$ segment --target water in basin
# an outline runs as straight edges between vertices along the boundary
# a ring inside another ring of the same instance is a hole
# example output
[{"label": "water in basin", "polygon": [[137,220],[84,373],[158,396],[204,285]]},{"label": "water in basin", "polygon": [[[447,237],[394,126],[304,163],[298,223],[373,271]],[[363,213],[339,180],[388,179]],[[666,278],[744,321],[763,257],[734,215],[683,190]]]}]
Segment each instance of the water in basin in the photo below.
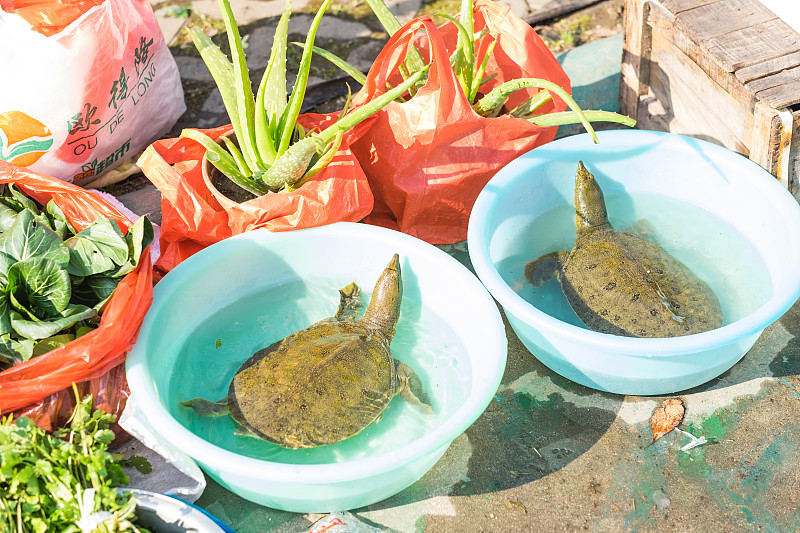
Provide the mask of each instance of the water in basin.
[{"label": "water in basin", "polygon": [[[333,445],[307,449],[289,450],[259,439],[233,435],[238,426],[229,415],[216,418],[199,416],[190,409],[179,406],[179,402],[199,397],[215,401],[226,397],[231,380],[241,364],[255,352],[288,335],[334,314],[338,305],[338,290],[352,280],[312,279],[278,286],[250,295],[210,316],[190,333],[180,347],[164,401],[175,418],[201,438],[230,451],[250,457],[295,464],[319,464],[352,460],[402,447],[433,429],[462,404],[469,386],[470,370],[458,355],[463,349],[458,338],[445,321],[421,305],[419,301],[406,295],[403,300],[400,320],[391,346],[394,357],[410,365],[421,379],[435,413],[431,416],[396,395],[379,419],[355,436]],[[371,288],[362,287],[362,301],[366,306]]]},{"label": "water in basin", "polygon": [[[688,203],[650,194],[606,195],[609,219],[615,229],[638,233],[656,242],[669,253],[681,261],[712,288],[719,299],[723,313],[723,324],[728,324],[744,317],[760,307],[772,296],[768,271],[754,246],[732,226],[711,213]],[[521,296],[539,309],[560,320],[586,329],[569,305],[555,276],[536,290],[523,279],[523,270],[526,263],[549,251],[573,249],[575,241],[574,207],[565,203],[552,208],[533,220],[524,222],[515,230],[518,237],[507,243],[493,245],[492,253],[501,277]]]}]

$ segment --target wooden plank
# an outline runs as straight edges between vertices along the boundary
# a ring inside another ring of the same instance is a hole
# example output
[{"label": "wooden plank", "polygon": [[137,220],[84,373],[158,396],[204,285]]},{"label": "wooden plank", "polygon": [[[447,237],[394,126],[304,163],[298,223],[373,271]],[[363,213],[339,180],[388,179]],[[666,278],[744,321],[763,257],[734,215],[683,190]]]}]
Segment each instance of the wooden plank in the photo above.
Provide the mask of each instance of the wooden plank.
[{"label": "wooden plank", "polygon": [[757,99],[767,104],[776,109],[785,108],[800,103],[800,66],[785,70],[778,73],[748,82],[745,86]]},{"label": "wooden plank", "polygon": [[722,0],[660,0],[661,4],[670,12],[673,14],[677,14],[683,11],[710,4],[721,1]]},{"label": "wooden plank", "polygon": [[661,34],[679,50],[698,65],[707,75],[737,100],[748,105],[754,105],[754,98],[724,65],[698,43],[689,38],[687,34],[676,27],[673,15],[657,1],[652,1],[650,14],[648,22],[652,27],[652,32]]},{"label": "wooden plank", "polygon": [[788,171],[789,177],[789,190],[800,202],[800,109],[792,111],[793,122],[792,131],[792,140],[789,152],[789,167]]},{"label": "wooden plank", "polygon": [[528,3],[532,10],[526,16],[522,17],[527,23],[532,25],[567,15],[579,10],[598,3],[603,0],[551,0],[543,5],[539,5]]},{"label": "wooden plank", "polygon": [[758,92],[754,95],[758,100],[766,103],[775,108],[781,108],[795,106],[800,103],[800,80],[796,80]]},{"label": "wooden plank", "polygon": [[676,26],[686,32],[687,36],[701,45],[714,37],[730,32],[757,25],[778,18],[757,0],[722,0],[712,4],[708,4],[684,11],[676,15]]},{"label": "wooden plank", "polygon": [[744,155],[749,155],[749,145],[752,126],[752,103],[739,101],[721,87],[712,79],[693,61],[676,48],[662,34],[654,31],[652,35],[650,90],[666,111],[666,117],[669,117],[669,131],[700,137],[725,146]]},{"label": "wooden plank", "polygon": [[788,189],[790,188],[789,177],[789,154],[791,143],[793,127],[792,122],[792,113],[786,110],[777,110],[762,102],[758,102],[755,106],[751,146],[750,158],[772,174]]},{"label": "wooden plank", "polygon": [[800,35],[779,18],[768,21],[722,34],[711,38],[707,45],[707,50],[729,72],[733,72],[741,68],[747,67],[792,53],[800,51]]},{"label": "wooden plank", "polygon": [[793,53],[736,70],[735,75],[738,80],[743,84],[791,68],[800,64],[800,52]]},{"label": "wooden plank", "polygon": [[626,0],[624,8],[624,15],[625,37],[623,44],[623,54],[620,72],[620,103],[621,113],[634,118],[638,115],[639,96],[646,93],[650,75],[650,51],[651,29],[647,21],[651,2],[647,0]]}]

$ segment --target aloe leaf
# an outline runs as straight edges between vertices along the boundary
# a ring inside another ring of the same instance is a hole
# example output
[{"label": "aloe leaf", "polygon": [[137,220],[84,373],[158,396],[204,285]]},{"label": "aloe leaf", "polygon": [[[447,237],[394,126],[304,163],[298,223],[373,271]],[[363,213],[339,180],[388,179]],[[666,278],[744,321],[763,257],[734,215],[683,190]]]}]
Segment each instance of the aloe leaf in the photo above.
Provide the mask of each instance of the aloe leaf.
[{"label": "aloe leaf", "polygon": [[508,115],[517,118],[527,118],[544,104],[552,98],[549,92],[545,91],[539,91],[534,96],[508,112]]},{"label": "aloe leaf", "polygon": [[286,191],[292,191],[297,189],[317,174],[327,166],[333,158],[340,147],[343,137],[343,132],[338,132],[331,145],[326,150],[321,158],[309,169],[306,172],[300,180],[293,184],[287,186]]},{"label": "aloe leaf", "polygon": [[393,35],[400,29],[401,25],[393,13],[389,9],[383,0],[366,0],[369,6],[389,35]]},{"label": "aloe leaf", "polygon": [[286,58],[288,35],[288,26],[291,13],[291,0],[286,0],[284,9],[275,31],[268,65],[258,89],[256,104],[256,142],[263,162],[273,164],[277,156],[277,143],[279,139],[279,123],[287,105],[286,88]]},{"label": "aloe leaf", "polygon": [[291,145],[283,154],[279,156],[270,168],[255,177],[271,190],[276,191],[292,185],[301,179],[308,169],[314,155],[322,145],[321,140],[312,136],[303,139]]},{"label": "aloe leaf", "polygon": [[473,106],[478,114],[485,116],[493,111],[504,102],[507,97],[514,92],[525,88],[534,87],[547,90],[555,94],[565,101],[570,108],[576,113],[584,127],[590,134],[595,145],[599,142],[593,128],[581,109],[574,100],[563,88],[548,80],[533,78],[523,78],[509,81],[504,83],[493,90],[482,98]]},{"label": "aloe leaf", "polygon": [[[456,57],[453,68],[465,94],[469,94],[472,87],[472,81],[474,70],[474,44],[472,40],[473,32],[452,16],[447,14],[440,14],[438,15],[450,21],[458,29],[458,39],[457,44]],[[469,23],[472,22],[471,15]],[[463,5],[462,7],[462,17],[463,15]],[[470,0],[465,0],[465,3]],[[472,13],[470,8],[469,12]]]},{"label": "aloe leaf", "polygon": [[271,121],[266,108],[265,101],[269,76],[273,65],[271,61],[265,70],[259,85],[256,98],[255,113],[255,128],[256,145],[262,162],[266,164],[272,164],[276,156],[275,141],[275,122]]},{"label": "aloe leaf", "polygon": [[491,56],[497,42],[496,39],[491,41],[487,49],[487,51],[473,79],[473,84],[468,95],[470,103],[474,103],[480,86],[496,76],[496,72],[485,79],[483,78],[489,59]]},{"label": "aloe leaf", "polygon": [[337,122],[341,120],[348,112],[350,108],[352,97],[351,89],[349,85],[347,85],[348,92],[346,100],[342,110],[339,117],[338,116]]},{"label": "aloe leaf", "polygon": [[[546,114],[534,115],[525,118],[532,123],[541,126],[557,126],[569,124],[581,123],[582,121],[578,113],[571,111],[565,111]],[[612,122],[631,127],[635,126],[636,122],[633,118],[613,112],[598,110],[584,110],[583,113],[586,119],[591,122]]]},{"label": "aloe leaf", "polygon": [[[336,55],[320,47],[314,46],[313,51],[333,64],[352,78],[361,85],[364,85],[366,81],[366,75],[354,66]],[[293,42],[293,44],[303,48],[306,46],[302,43]]]},{"label": "aloe leaf", "polygon": [[459,16],[461,23],[466,30],[465,41],[473,42],[474,36],[473,0],[462,0]]},{"label": "aloe leaf", "polygon": [[476,37],[474,31],[473,4],[473,0],[462,0],[459,18],[459,22],[465,31],[463,32],[459,29],[458,46],[464,48],[465,64],[466,71],[464,76],[467,83],[464,88],[465,94],[469,94],[472,88],[475,71],[475,47]]},{"label": "aloe leaf", "polygon": [[246,176],[252,176],[252,170],[248,166],[241,152],[234,142],[227,136],[222,136],[221,138],[227,150],[233,158],[242,174]]},{"label": "aloe leaf", "polygon": [[316,137],[321,139],[327,145],[333,140],[339,131],[347,131],[379,110],[392,101],[401,96],[412,87],[426,74],[429,67],[428,66],[411,75],[411,77],[399,85],[365,104],[353,110],[345,116],[341,116],[337,122],[319,133]]},{"label": "aloe leaf", "polygon": [[198,142],[206,148],[206,156],[209,161],[232,181],[239,186],[258,196],[265,194],[268,190],[264,187],[260,186],[257,182],[241,173],[233,156],[227,152],[208,136],[202,132],[190,129],[184,129],[179,136],[191,139]]},{"label": "aloe leaf", "polygon": [[201,30],[193,26],[186,28],[195,46],[201,55],[219,90],[228,115],[234,128],[237,132],[241,129],[235,91],[233,66],[225,55],[215,43]]},{"label": "aloe leaf", "polygon": [[296,81],[294,86],[286,108],[284,118],[281,122],[282,126],[280,141],[277,152],[280,157],[288,149],[294,129],[294,126],[300,111],[305,94],[313,51],[314,40],[324,12],[330,4],[331,0],[324,0],[313,20],[305,42]]},{"label": "aloe leaf", "polygon": [[[367,3],[386,31],[391,37],[401,28],[401,24],[383,0],[367,0]],[[417,72],[426,66],[416,47],[412,45],[405,62],[410,72]]]},{"label": "aloe leaf", "polygon": [[258,168],[262,166],[255,147],[256,143],[255,136],[255,100],[253,94],[241,38],[232,11],[229,0],[219,0],[231,52],[234,75],[234,82],[238,114],[238,120],[240,128],[236,133],[243,154],[250,168]]}]

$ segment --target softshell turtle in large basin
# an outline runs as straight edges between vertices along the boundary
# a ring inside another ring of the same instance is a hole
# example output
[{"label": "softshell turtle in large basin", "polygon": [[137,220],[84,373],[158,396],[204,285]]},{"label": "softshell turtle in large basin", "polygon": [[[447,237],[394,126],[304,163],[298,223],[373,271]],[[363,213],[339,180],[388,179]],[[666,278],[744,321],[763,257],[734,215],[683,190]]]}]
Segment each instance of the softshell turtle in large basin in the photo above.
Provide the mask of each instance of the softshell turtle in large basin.
[{"label": "softshell turtle in large basin", "polygon": [[707,284],[657,244],[629,232],[618,231],[610,224],[602,191],[591,173],[579,162],[575,180],[576,242],[572,251],[562,250],[546,254],[526,265],[525,276],[534,287],[539,287],[556,274],[568,302],[580,320],[592,330],[616,335],[636,337],[676,337],[715,329],[722,325],[722,312],[718,298]]},{"label": "softshell turtle in large basin", "polygon": [[392,358],[390,345],[400,313],[402,294],[402,281],[398,254],[395,254],[377,282],[364,315],[356,321],[360,305],[358,285],[352,283],[340,290],[340,304],[335,316],[324,319],[257,352],[242,364],[232,380],[227,397],[217,402],[197,398],[181,404],[203,415],[220,416],[230,414],[241,426],[236,433],[261,438],[290,449],[305,448],[333,444],[354,435],[379,418],[394,396],[399,395],[429,412],[431,408],[417,397],[421,392],[420,380],[409,366]]}]

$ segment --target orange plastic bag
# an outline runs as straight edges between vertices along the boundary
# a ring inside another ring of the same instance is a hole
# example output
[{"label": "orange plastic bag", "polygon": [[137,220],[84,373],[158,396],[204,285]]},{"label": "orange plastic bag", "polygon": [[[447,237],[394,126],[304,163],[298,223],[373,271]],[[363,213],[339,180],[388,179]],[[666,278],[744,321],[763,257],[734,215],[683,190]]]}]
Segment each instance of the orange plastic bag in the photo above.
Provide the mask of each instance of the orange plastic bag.
[{"label": "orange plastic bag", "polygon": [[[354,104],[364,104],[386,91],[386,83],[397,82],[398,67],[412,43],[416,44],[423,56],[431,65],[427,83],[407,102],[392,102],[376,114],[370,128],[351,146],[369,180],[375,199],[375,207],[365,222],[399,230],[435,244],[454,243],[465,239],[470,211],[480,191],[497,171],[517,156],[553,139],[557,129],[536,126],[525,120],[507,116],[484,118],[475,113],[457,81],[449,62],[451,51],[455,50],[457,31],[450,21],[438,29],[428,17],[419,17],[396,32],[375,60],[363,88],[354,98]],[[508,80],[526,77],[547,79],[571,92],[569,79],[553,55],[530,26],[510,12],[509,8],[486,0],[476,0],[474,11],[474,31],[490,30],[476,47],[476,55],[482,58],[491,40],[497,41],[485,73],[497,76],[482,87],[482,93]],[[554,97],[539,112],[564,111],[567,104]],[[508,104],[514,107],[537,92],[532,90],[515,92]],[[420,28],[428,33],[421,39],[415,37]]]},{"label": "orange plastic bag", "polygon": [[50,36],[62,30],[92,8],[103,3],[103,0],[0,0],[0,9],[10,13],[16,13],[31,24],[31,29],[46,36]]},{"label": "orange plastic bag", "polygon": [[[102,315],[99,327],[85,335],[49,352],[0,373],[0,411],[4,414],[14,411],[15,416],[29,416],[44,429],[51,430],[64,424],[71,414],[75,401],[71,383],[76,382],[81,394],[93,394],[95,406],[117,415],[121,413],[128,395],[124,372],[124,363],[127,352],[135,341],[144,317],[152,301],[153,283],[149,246],[142,254],[138,266],[121,280],[111,297]],[[102,215],[114,219],[125,232],[133,224],[125,216],[99,197],[75,185],[0,161],[0,183],[13,183],[20,191],[44,205],[51,199],[59,206],[78,232]]]},{"label": "orange plastic bag", "polygon": [[[203,175],[202,167],[205,150],[199,143],[186,138],[177,138],[154,142],[143,154],[137,163],[144,173],[162,194],[162,218],[160,239],[161,253],[155,265],[159,271],[167,272],[196,252],[225,238],[259,228],[266,228],[272,231],[283,231],[320,226],[339,221],[360,221],[372,210],[373,201],[368,182],[358,162],[348,148],[346,138],[328,166],[294,192],[285,193],[270,193],[239,204],[230,200],[216,190]],[[325,126],[336,119],[335,115],[304,114],[297,121],[307,130]],[[232,130],[232,125],[204,131],[214,140]]]}]

